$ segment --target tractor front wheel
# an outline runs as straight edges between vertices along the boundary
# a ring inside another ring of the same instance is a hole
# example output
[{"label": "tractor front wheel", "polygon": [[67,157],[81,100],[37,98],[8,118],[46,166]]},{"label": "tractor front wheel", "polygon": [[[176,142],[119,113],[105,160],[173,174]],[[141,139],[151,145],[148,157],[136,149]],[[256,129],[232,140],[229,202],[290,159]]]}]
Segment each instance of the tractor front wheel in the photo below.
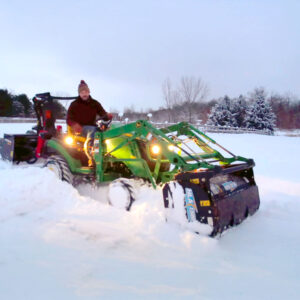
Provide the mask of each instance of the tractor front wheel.
[{"label": "tractor front wheel", "polygon": [[129,211],[132,205],[135,200],[134,185],[133,187],[132,181],[126,178],[120,178],[111,182],[109,186],[108,193],[108,200],[109,204],[117,208],[121,209],[125,209]]}]

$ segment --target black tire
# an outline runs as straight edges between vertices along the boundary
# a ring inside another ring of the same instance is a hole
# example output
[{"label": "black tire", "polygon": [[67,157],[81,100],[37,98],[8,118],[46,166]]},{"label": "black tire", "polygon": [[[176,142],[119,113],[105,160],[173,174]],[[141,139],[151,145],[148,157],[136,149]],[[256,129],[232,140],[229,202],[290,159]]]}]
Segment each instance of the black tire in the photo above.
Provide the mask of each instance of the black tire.
[{"label": "black tire", "polygon": [[246,219],[249,215],[249,211],[248,206],[245,211],[245,217]]},{"label": "black tire", "polygon": [[[188,220],[187,213],[185,207],[185,196],[184,191],[182,187],[178,182],[172,181],[164,185],[163,190],[164,205],[166,209],[175,209],[180,210],[187,220]],[[182,197],[177,197],[175,200],[174,196],[178,190],[182,191]]]},{"label": "black tire", "polygon": [[[129,211],[132,205],[135,200],[135,196],[133,184],[132,184],[131,180],[130,180],[126,178],[120,178],[111,182],[109,186],[108,196],[108,200],[109,204],[115,207]],[[117,196],[116,198],[116,194],[117,192]]]},{"label": "black tire", "polygon": [[44,167],[46,167],[55,173],[60,180],[65,181],[73,185],[74,181],[74,177],[66,161],[62,156],[56,155],[51,155],[46,161]]},{"label": "black tire", "polygon": [[26,161],[28,165],[29,164],[34,164],[38,159],[36,157],[32,157],[34,158],[31,158]]}]

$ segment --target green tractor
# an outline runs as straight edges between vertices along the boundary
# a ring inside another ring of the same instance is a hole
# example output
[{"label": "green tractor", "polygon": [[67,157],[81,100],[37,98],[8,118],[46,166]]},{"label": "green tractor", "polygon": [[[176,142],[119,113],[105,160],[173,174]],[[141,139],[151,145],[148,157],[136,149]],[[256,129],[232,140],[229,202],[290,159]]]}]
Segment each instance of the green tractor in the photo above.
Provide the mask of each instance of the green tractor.
[{"label": "green tractor", "polygon": [[[100,183],[109,183],[111,189],[127,191],[122,197],[114,197],[109,200],[110,204],[129,210],[135,201],[133,181],[142,179],[152,185],[153,189],[162,188],[164,205],[166,209],[173,210],[179,209],[183,211],[187,222],[197,222],[208,224],[211,228],[210,235],[214,236],[232,226],[239,224],[246,218],[256,212],[260,203],[258,189],[254,179],[253,169],[254,165],[254,160],[235,155],[193,126],[184,122],[158,129],[151,123],[144,120],[139,120],[128,124],[114,123],[103,126],[103,122],[99,121],[99,129],[93,141],[87,141],[84,137],[73,134],[70,128],[64,134],[61,129],[54,126],[55,118],[49,113],[45,113],[41,107],[55,99],[50,93],[36,95],[34,102],[38,118],[37,132],[35,137],[32,133],[26,134],[32,145],[32,152],[26,143],[18,143],[18,140],[26,140],[26,135],[6,135],[2,141],[1,153],[4,158],[15,161],[26,161],[31,163],[37,158],[41,157],[45,159],[45,166],[55,172],[60,179],[66,181],[75,186],[81,182]],[[88,160],[93,160],[93,165],[89,167]],[[179,189],[182,193],[178,194]]]}]

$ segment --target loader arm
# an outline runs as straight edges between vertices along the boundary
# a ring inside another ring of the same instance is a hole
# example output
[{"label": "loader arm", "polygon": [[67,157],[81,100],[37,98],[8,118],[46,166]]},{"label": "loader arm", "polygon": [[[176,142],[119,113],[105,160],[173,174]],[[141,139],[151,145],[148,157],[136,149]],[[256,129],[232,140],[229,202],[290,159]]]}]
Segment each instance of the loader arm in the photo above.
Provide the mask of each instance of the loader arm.
[{"label": "loader arm", "polygon": [[[226,158],[218,151],[211,147],[208,142],[218,146],[216,142],[208,137],[203,133],[190,125],[184,122],[161,129],[158,129],[148,122],[143,120],[138,121],[121,126],[113,128],[104,132],[95,133],[95,149],[96,173],[99,181],[106,181],[106,166],[112,163],[123,162],[130,170],[133,176],[140,177],[147,179],[151,182],[154,187],[161,182],[163,183],[172,180],[177,173],[182,172],[191,172],[199,169],[220,170],[220,166],[208,162],[208,159],[212,159],[216,162],[227,165],[237,161],[241,161],[248,162],[248,159],[237,156]],[[184,145],[167,134],[174,133],[173,137],[183,135],[187,136],[202,153],[195,153],[184,148]],[[160,155],[156,156],[151,154],[151,146],[155,144],[160,147]],[[160,167],[164,164],[170,164],[172,169],[162,171]],[[143,154],[140,148],[140,143],[145,143],[145,153]],[[171,146],[179,151],[170,151]],[[154,164],[151,171],[149,164]]]}]

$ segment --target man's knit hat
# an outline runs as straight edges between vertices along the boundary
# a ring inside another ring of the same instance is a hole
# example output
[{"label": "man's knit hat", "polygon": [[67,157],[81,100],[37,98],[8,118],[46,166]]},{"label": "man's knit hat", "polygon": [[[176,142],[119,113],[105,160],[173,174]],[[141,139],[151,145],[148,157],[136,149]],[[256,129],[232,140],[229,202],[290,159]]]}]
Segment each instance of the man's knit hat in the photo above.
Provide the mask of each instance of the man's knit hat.
[{"label": "man's knit hat", "polygon": [[78,93],[79,93],[84,90],[88,90],[86,91],[90,92],[89,88],[85,81],[83,80],[81,80],[79,85],[78,88]]}]

